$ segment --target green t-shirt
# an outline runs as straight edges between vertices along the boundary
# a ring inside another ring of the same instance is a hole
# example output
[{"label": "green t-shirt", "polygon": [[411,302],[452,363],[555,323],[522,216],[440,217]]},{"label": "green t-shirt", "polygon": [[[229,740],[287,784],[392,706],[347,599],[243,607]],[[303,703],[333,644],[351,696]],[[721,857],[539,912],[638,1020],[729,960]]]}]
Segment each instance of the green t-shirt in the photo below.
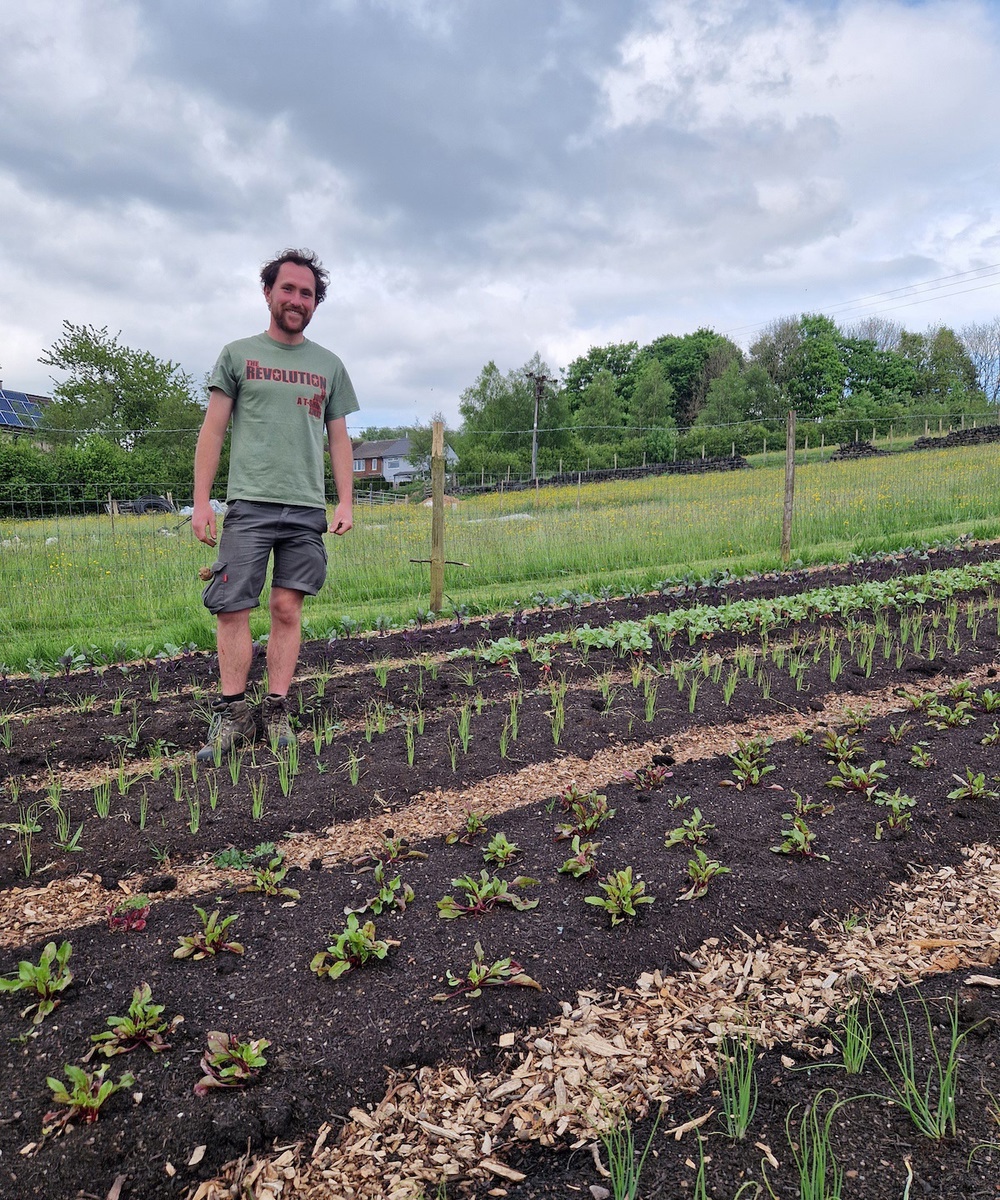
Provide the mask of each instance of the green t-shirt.
[{"label": "green t-shirt", "polygon": [[328,422],[358,410],[359,406],[350,378],[339,357],[308,339],[294,346],[280,343],[263,333],[225,345],[209,379],[209,386],[220,390],[234,400],[227,498],[325,508],[324,459]]}]

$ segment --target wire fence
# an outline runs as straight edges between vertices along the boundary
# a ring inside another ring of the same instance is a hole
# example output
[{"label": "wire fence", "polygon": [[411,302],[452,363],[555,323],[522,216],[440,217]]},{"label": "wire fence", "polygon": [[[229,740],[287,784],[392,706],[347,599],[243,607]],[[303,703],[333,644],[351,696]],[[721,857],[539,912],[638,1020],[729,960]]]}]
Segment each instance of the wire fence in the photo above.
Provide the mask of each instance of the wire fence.
[{"label": "wire fence", "polygon": [[[719,568],[767,569],[779,563],[784,492],[784,456],[770,450],[737,470],[699,474],[662,474],[588,482],[582,472],[569,486],[495,490],[455,499],[445,509],[445,556],[463,565],[446,567],[447,606],[496,611],[537,595],[651,587],[664,578]],[[131,514],[109,512],[107,497],[63,506],[55,495],[38,496],[45,512],[32,519],[0,515],[0,663],[13,665],[82,643],[116,644],[124,639],[140,652],[153,645],[214,644],[214,623],[201,605],[199,572],[216,554],[195,539],[182,512]],[[835,460],[824,446],[798,450],[791,560],[842,560],[848,553],[897,548],[965,534],[1000,537],[1000,492],[996,485],[1000,445],[989,442]],[[431,510],[419,503],[357,504],[354,531],[346,538],[329,538],[329,581],[318,597],[306,600],[308,632],[325,636],[345,615],[369,625],[382,617],[403,621],[428,604]],[[266,607],[251,621],[255,631],[267,629]]]}]

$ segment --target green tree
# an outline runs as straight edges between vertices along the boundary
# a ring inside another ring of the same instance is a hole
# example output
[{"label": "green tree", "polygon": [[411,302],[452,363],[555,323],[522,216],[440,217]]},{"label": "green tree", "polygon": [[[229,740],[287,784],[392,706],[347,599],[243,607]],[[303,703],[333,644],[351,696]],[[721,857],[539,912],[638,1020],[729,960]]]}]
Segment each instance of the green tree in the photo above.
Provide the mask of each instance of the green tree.
[{"label": "green tree", "polygon": [[588,444],[604,444],[613,445],[619,443],[625,435],[625,419],[623,403],[617,392],[614,378],[610,371],[602,369],[596,373],[580,396],[575,416],[575,422],[581,441]]},{"label": "green tree", "polygon": [[614,380],[616,391],[625,406],[629,403],[636,380],[635,370],[638,356],[638,342],[632,341],[590,348],[586,354],[572,361],[563,371],[563,387],[567,395],[570,411],[575,411],[587,388],[600,372],[609,372]]},{"label": "green tree", "polygon": [[799,323],[801,338],[791,357],[791,374],[786,387],[790,404],[802,418],[821,418],[835,413],[842,403],[847,379],[847,368],[842,349],[840,332],[830,318],[818,314],[802,315]]},{"label": "green tree", "polygon": [[[506,466],[523,471],[529,465],[534,411],[534,385],[528,374],[550,376],[550,370],[537,353],[523,367],[502,374],[493,360],[486,364],[475,383],[461,393],[459,407],[463,420],[462,434],[454,440],[465,471],[496,470]],[[569,445],[568,412],[564,390],[548,385],[543,389],[539,406],[539,450],[558,450]]]},{"label": "green tree", "polygon": [[641,349],[638,360],[640,368],[653,358],[660,363],[666,380],[671,386],[674,410],[672,415],[678,424],[690,424],[705,400],[712,380],[724,371],[731,361],[741,360],[742,354],[738,347],[727,338],[708,329],[702,328],[691,334],[661,336]]},{"label": "green tree", "polygon": [[128,450],[143,445],[158,445],[165,450],[176,444],[178,435],[197,433],[205,411],[197,400],[193,378],[173,362],[160,360],[147,351],[137,351],[121,344],[108,330],[64,321],[60,338],[38,359],[43,364],[68,373],[68,377],[55,385],[52,404],[46,407],[43,417],[43,429],[63,432],[79,443],[94,433]]}]

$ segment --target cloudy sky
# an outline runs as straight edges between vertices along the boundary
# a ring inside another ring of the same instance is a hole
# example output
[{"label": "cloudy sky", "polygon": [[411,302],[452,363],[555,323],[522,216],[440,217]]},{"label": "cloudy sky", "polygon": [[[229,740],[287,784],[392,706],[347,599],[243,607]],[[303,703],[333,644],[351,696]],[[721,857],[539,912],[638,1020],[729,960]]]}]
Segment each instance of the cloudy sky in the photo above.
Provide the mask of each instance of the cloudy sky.
[{"label": "cloudy sky", "polygon": [[357,425],[457,417],[457,398],[490,358],[506,371],[537,351],[556,370],[592,345],[713,327],[746,345],[769,319],[822,310],[844,321],[878,311],[914,329],[992,319],[1000,310],[1000,4],[992,0],[233,0],[34,0],[0,7],[0,371],[6,388],[49,392],[51,372],[36,361],[68,320],[121,331],[123,342],[179,362],[200,379],[225,341],[263,329],[267,318],[256,280],[261,261],[288,244],[314,247],[332,272],[334,283],[309,332],[345,359],[364,407]]}]

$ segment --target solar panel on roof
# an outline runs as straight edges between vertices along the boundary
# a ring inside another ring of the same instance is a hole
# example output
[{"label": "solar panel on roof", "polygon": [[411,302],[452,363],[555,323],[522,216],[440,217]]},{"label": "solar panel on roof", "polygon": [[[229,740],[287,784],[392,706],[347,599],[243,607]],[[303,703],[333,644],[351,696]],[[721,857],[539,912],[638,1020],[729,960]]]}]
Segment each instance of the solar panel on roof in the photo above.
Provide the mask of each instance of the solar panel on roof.
[{"label": "solar panel on roof", "polygon": [[30,401],[25,393],[15,392],[8,389],[0,390],[0,423],[7,427],[36,429],[41,422],[42,414],[40,406]]}]

